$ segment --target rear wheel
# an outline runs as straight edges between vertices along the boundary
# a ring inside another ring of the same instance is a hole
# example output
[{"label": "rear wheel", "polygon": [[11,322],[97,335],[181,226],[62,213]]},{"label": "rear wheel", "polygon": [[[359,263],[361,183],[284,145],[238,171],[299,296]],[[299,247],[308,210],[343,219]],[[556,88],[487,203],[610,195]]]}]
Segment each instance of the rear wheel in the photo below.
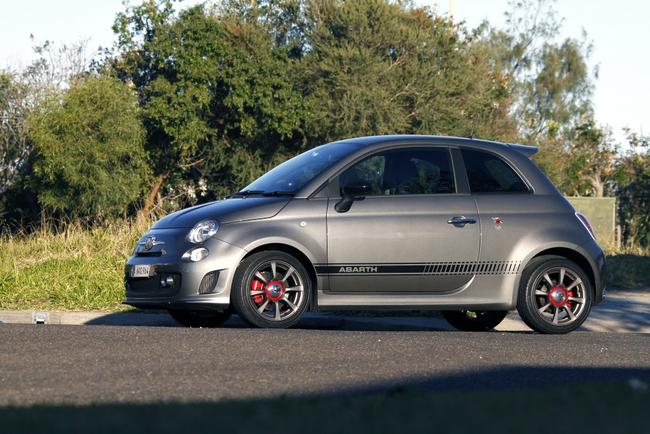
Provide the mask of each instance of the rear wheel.
[{"label": "rear wheel", "polygon": [[518,296],[517,309],[523,321],[534,330],[542,333],[557,334],[568,333],[578,328],[586,319],[592,306],[593,292],[590,281],[583,269],[573,262],[565,258],[557,256],[545,256],[534,259],[526,268],[523,273]]},{"label": "rear wheel", "polygon": [[296,324],[309,305],[312,291],[310,277],[301,262],[291,255],[281,251],[264,251],[252,255],[241,262],[234,277],[231,298],[233,307],[240,317],[250,324],[258,327],[279,328],[287,328]]},{"label": "rear wheel", "polygon": [[169,310],[169,313],[174,320],[185,326],[190,327],[203,328],[201,327],[209,328],[218,327],[231,317],[231,312],[227,311],[198,311],[176,310]]},{"label": "rear wheel", "polygon": [[460,311],[443,311],[442,314],[446,321],[455,328],[462,331],[488,331],[493,329],[504,320],[507,314],[507,311],[481,311],[464,310]]}]

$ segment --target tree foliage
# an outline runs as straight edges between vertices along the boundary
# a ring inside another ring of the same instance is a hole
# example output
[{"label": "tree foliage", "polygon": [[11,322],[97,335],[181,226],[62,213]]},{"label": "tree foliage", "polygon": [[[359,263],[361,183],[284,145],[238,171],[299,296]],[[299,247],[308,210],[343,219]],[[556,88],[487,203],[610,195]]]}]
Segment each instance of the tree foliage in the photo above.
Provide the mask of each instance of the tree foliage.
[{"label": "tree foliage", "polygon": [[279,49],[272,38],[260,25],[236,20],[228,16],[212,15],[201,5],[175,14],[171,1],[154,2],[148,1],[118,16],[114,29],[118,33],[120,53],[113,64],[118,77],[133,83],[139,94],[148,136],[147,147],[158,180],[151,187],[149,208],[162,183],[172,187],[202,180],[208,183],[211,198],[221,195],[243,185],[269,168],[270,164],[296,152],[304,144],[302,129],[305,112],[303,98],[292,80],[293,68],[285,50]]},{"label": "tree foliage", "polygon": [[[649,212],[637,207],[635,200],[647,186],[647,151],[639,151],[646,139],[630,135],[635,152],[623,154],[606,126],[595,123],[591,97],[598,70],[590,67],[591,47],[588,38],[558,38],[562,22],[554,15],[554,0],[511,0],[506,15],[506,27],[496,28],[487,23],[474,30],[409,1],[367,0],[227,0],[181,9],[177,0],[145,0],[124,9],[114,20],[115,46],[93,61],[93,74],[88,72],[84,43],[59,47],[48,41],[35,48],[38,59],[21,73],[0,73],[0,207],[21,215],[38,215],[38,211],[89,219],[161,207],[167,210],[217,198],[238,189],[278,163],[306,149],[328,141],[361,135],[409,133],[467,136],[540,146],[536,161],[565,194],[599,196],[617,193],[627,210],[621,213],[634,228],[643,228]],[[631,229],[625,229],[630,239],[644,239]]]},{"label": "tree foliage", "polygon": [[27,135],[27,117],[32,108],[29,99],[29,87],[24,83],[12,72],[0,72],[0,195],[4,195],[7,190],[12,186],[22,166],[28,157],[31,150],[31,144]]},{"label": "tree foliage", "polygon": [[483,46],[475,42],[473,36],[450,20],[434,16],[425,8],[405,7],[401,4],[375,0],[351,2],[324,0],[308,3],[307,16],[310,26],[305,38],[310,48],[305,57],[308,96],[315,110],[307,129],[317,142],[358,135],[401,133],[419,133],[482,137],[496,139],[512,139],[514,128],[507,114],[510,102],[504,78],[490,63]]},{"label": "tree foliage", "polygon": [[646,248],[650,247],[650,137],[640,135],[627,130],[627,152],[617,160],[612,178],[614,182],[616,195],[619,200],[618,214],[619,220],[622,224],[622,237],[626,244],[631,247],[641,246]]},{"label": "tree foliage", "polygon": [[144,139],[144,130],[141,123],[140,112],[135,94],[124,84],[112,78],[91,76],[73,86],[67,93],[61,102],[54,100],[43,106],[30,117],[30,137],[34,145],[32,186],[37,195],[39,204],[48,212],[67,217],[96,219],[125,214],[130,204],[136,202],[142,193],[142,185],[147,176],[147,169],[143,147]]},{"label": "tree foliage", "polygon": [[513,106],[513,114],[517,121],[521,138],[527,142],[544,144],[545,140],[556,138],[582,123],[593,114],[592,102],[593,80],[597,75],[597,70],[590,70],[588,63],[592,48],[585,33],[581,40],[570,38],[558,40],[561,23],[557,18],[553,5],[555,0],[511,0],[506,11],[506,28],[496,29],[486,25],[488,38],[491,43],[496,61],[501,65],[515,99]]},{"label": "tree foliage", "polygon": [[171,0],[147,1],[119,15],[114,26],[120,43],[111,65],[120,79],[133,83],[140,96],[148,138],[147,147],[157,177],[150,190],[148,210],[162,187],[169,192],[205,180],[213,198],[241,187],[275,163],[306,148],[330,140],[367,134],[414,133],[465,135],[506,140],[514,138],[514,123],[508,114],[510,98],[503,76],[486,57],[488,48],[473,40],[473,35],[448,20],[436,17],[426,9],[374,0],[346,2],[328,0],[298,1],[227,1],[212,10],[200,5],[177,13]]}]

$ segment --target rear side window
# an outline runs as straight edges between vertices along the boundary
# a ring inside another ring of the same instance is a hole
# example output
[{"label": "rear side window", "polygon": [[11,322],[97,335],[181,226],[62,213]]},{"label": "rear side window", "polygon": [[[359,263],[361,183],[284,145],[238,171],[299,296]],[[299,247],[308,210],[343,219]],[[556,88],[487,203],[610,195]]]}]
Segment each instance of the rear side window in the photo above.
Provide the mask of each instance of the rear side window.
[{"label": "rear side window", "polygon": [[501,192],[512,193],[520,193],[529,192],[528,188],[521,178],[517,174],[507,163],[497,156],[493,154],[480,151],[464,149],[462,154],[467,173],[470,189],[472,193],[497,193]]},{"label": "rear side window", "polygon": [[455,193],[455,188],[448,149],[442,148],[408,148],[385,151],[373,155],[357,163],[340,175],[339,182],[341,186],[354,182],[364,181],[371,186],[370,196]]}]

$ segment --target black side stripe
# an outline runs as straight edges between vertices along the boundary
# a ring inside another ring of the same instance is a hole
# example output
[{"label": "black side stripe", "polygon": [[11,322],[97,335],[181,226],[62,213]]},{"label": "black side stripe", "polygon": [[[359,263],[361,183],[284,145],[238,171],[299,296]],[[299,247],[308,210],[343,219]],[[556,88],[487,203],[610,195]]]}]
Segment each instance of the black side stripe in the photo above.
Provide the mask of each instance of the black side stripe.
[{"label": "black side stripe", "polygon": [[518,274],[521,263],[520,261],[476,261],[474,262],[437,262],[406,264],[315,264],[317,274],[322,275],[344,275],[348,274],[357,275],[390,274],[438,275],[468,275],[472,274],[487,275]]}]

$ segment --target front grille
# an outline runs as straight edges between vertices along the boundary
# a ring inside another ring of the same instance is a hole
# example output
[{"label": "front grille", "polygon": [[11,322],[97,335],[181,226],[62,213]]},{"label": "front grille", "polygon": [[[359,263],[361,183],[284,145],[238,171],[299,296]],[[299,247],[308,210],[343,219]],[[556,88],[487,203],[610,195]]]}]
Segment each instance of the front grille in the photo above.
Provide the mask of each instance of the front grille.
[{"label": "front grille", "polygon": [[[125,276],[125,287],[127,296],[137,297],[148,296],[157,296],[162,297],[175,295],[181,287],[181,274],[163,273],[157,273],[153,276],[148,278],[133,278],[127,273]],[[173,285],[163,286],[160,280],[168,276],[172,277],[174,281]]]},{"label": "front grille", "polygon": [[135,254],[140,257],[159,257],[163,255],[164,251],[160,250],[162,251],[137,251]]},{"label": "front grille", "polygon": [[199,294],[206,294],[213,293],[215,290],[219,275],[219,271],[214,271],[206,274],[203,278],[200,285],[199,290]]}]

